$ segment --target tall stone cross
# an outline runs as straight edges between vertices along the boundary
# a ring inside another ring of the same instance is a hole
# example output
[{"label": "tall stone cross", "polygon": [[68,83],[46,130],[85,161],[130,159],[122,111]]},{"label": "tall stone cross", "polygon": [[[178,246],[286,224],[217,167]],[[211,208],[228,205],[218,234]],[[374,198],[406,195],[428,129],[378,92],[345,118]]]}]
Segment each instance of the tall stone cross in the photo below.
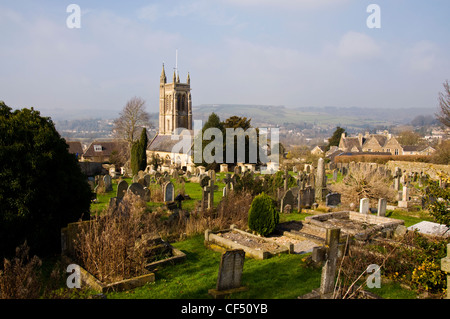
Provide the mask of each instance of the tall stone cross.
[{"label": "tall stone cross", "polygon": [[283,177],[284,179],[284,191],[286,192],[288,189],[288,187],[290,176],[287,169],[285,169],[285,172]]},{"label": "tall stone cross", "polygon": [[[218,185],[214,185],[214,181],[212,179],[210,180],[209,181],[208,186],[206,186],[202,189],[204,189],[204,195],[208,196],[207,197],[207,208],[209,209],[213,208],[214,198],[214,191],[218,189]],[[205,200],[201,201],[204,202],[204,201]]]},{"label": "tall stone cross", "polygon": [[338,251],[339,247],[340,229],[338,228],[327,228],[325,247],[327,257],[324,265],[322,269],[322,273],[321,280],[320,289],[321,299],[328,299],[332,298],[334,290],[335,284],[335,277],[337,265]]},{"label": "tall stone cross", "polygon": [[231,178],[231,174],[227,174],[225,178],[224,177],[223,182],[225,182],[227,190],[231,189],[230,188],[230,183],[231,183],[233,179]]}]

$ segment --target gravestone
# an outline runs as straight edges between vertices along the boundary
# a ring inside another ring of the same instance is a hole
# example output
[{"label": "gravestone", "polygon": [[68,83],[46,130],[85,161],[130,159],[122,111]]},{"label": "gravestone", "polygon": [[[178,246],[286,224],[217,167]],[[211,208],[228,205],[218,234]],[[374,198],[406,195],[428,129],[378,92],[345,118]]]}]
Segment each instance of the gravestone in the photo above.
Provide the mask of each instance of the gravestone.
[{"label": "gravestone", "polygon": [[214,200],[214,191],[217,190],[218,186],[216,185],[214,185],[214,181],[213,180],[209,180],[208,186],[203,187],[203,193],[202,204],[204,208],[205,199],[206,201],[207,207],[208,209],[212,209],[213,208]]},{"label": "gravestone", "polygon": [[118,198],[123,198],[125,194],[127,191],[128,187],[128,183],[124,180],[123,180],[118,183],[118,184],[116,196]]},{"label": "gravestone", "polygon": [[236,175],[240,175],[242,171],[242,167],[240,166],[235,166],[234,169],[234,174]]},{"label": "gravestone", "polygon": [[384,198],[380,198],[378,202],[377,212],[377,216],[385,217],[386,215],[387,200]]},{"label": "gravestone", "polygon": [[244,250],[240,249],[233,250],[228,250],[222,254],[219,269],[216,287],[216,289],[211,289],[207,292],[215,298],[222,298],[226,295],[230,294],[234,292],[242,291],[248,289],[245,287],[241,287],[241,282],[245,258],[245,254]]},{"label": "gravestone", "polygon": [[112,182],[111,176],[109,175],[105,175],[103,178],[104,185],[105,189],[105,192],[109,192],[113,191]]},{"label": "gravestone", "polygon": [[409,195],[409,191],[410,191],[409,187],[405,185],[402,190],[402,198],[399,202],[398,200],[398,207],[403,208],[407,208],[411,206],[410,198]]},{"label": "gravestone", "polygon": [[209,177],[209,178],[215,182],[216,182],[216,174],[214,170],[208,170],[207,174]]},{"label": "gravestone", "polygon": [[168,183],[164,184],[163,189],[164,198],[164,202],[170,202],[174,201],[174,185],[170,182],[166,182]]},{"label": "gravestone", "polygon": [[294,196],[291,190],[287,190],[283,196],[281,200],[281,213],[284,213],[285,211],[285,206],[290,204],[291,210],[294,204]]},{"label": "gravestone", "polygon": [[230,189],[230,185],[232,182],[232,178],[230,174],[226,174],[226,178],[225,176],[222,181],[224,182],[226,186],[224,186],[228,189]]},{"label": "gravestone", "polygon": [[322,271],[320,287],[320,294],[322,299],[331,299],[334,291],[335,283],[335,278],[337,265],[338,251],[339,247],[340,229],[338,228],[328,228],[326,234],[326,240],[325,244],[326,250],[326,254],[327,258],[325,264],[322,268]]},{"label": "gravestone", "polygon": [[333,181],[335,181],[336,183],[338,175],[338,171],[339,170],[335,169],[333,171]]},{"label": "gravestone", "polygon": [[446,238],[450,236],[450,232],[448,227],[445,225],[433,222],[426,221],[422,221],[407,228],[407,230],[411,230],[412,231],[416,230],[420,233],[433,236]]},{"label": "gravestone", "polygon": [[369,212],[369,198],[362,198],[360,201],[360,205],[359,212],[362,214],[368,214]]},{"label": "gravestone", "polygon": [[128,188],[127,192],[133,193],[133,194],[138,196],[143,200],[147,202],[150,201],[150,189],[147,188],[142,185],[143,184],[137,183],[132,183]]},{"label": "gravestone", "polygon": [[206,168],[203,166],[199,166],[197,167],[198,171],[199,176],[200,175],[205,174]]},{"label": "gravestone", "polygon": [[302,208],[311,208],[313,204],[315,201],[315,189],[309,186],[308,186],[304,188],[306,189],[301,189],[299,190],[298,201],[298,206],[299,210]]},{"label": "gravestone", "polygon": [[208,184],[211,179],[209,176],[205,175],[200,178],[200,183],[199,181],[200,187],[204,188],[202,187],[208,186]]},{"label": "gravestone", "polygon": [[326,176],[325,171],[324,160],[323,158],[319,158],[318,162],[316,178],[315,185],[315,191],[316,201],[319,202],[323,202],[325,198],[327,192],[326,185]]},{"label": "gravestone", "polygon": [[331,193],[326,195],[326,206],[329,207],[335,207],[339,205],[340,205],[341,201],[341,194],[337,193]]},{"label": "gravestone", "polygon": [[145,174],[143,178],[144,184],[144,186],[149,187],[151,180],[151,175],[147,174],[146,175]]},{"label": "gravestone", "polygon": [[284,183],[284,192],[286,192],[288,190],[288,186],[290,178],[290,176],[287,169],[285,169],[283,177]]},{"label": "gravestone", "polygon": [[228,164],[220,164],[220,172],[223,172],[228,173]]}]

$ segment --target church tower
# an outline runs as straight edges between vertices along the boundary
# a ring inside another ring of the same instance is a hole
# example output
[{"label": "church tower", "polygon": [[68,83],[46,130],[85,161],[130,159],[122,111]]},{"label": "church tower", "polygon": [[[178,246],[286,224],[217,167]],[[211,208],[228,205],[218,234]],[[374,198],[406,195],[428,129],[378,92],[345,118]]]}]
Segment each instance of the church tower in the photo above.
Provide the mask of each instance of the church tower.
[{"label": "church tower", "polygon": [[192,103],[190,89],[190,77],[188,72],[186,83],[180,83],[179,75],[174,71],[172,83],[167,83],[167,80],[163,63],[163,66],[160,78],[160,92],[159,115],[159,134],[173,134],[176,129],[183,128],[190,130],[192,130]]}]

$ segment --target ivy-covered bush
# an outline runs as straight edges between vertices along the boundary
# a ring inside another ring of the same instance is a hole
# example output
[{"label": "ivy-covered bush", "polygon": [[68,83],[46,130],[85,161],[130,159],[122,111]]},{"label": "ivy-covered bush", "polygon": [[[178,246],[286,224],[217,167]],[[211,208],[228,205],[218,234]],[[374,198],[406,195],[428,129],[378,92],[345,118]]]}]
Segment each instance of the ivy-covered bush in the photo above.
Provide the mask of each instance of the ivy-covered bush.
[{"label": "ivy-covered bush", "polygon": [[273,232],[275,228],[279,221],[279,213],[276,209],[274,204],[272,198],[265,194],[266,193],[262,193],[253,199],[249,212],[248,221],[248,225],[250,229],[263,236],[265,236]]}]

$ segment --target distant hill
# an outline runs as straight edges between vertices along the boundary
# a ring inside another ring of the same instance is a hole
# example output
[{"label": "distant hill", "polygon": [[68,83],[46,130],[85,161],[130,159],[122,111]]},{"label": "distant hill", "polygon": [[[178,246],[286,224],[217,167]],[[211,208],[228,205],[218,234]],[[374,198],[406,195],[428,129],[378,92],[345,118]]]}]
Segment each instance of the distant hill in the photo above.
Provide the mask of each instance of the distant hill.
[{"label": "distant hill", "polygon": [[252,125],[265,126],[295,124],[306,123],[321,126],[339,125],[351,127],[385,126],[410,123],[417,115],[433,115],[436,110],[424,108],[392,109],[348,107],[344,108],[340,107],[309,107],[289,108],[284,106],[264,105],[215,104],[193,106],[194,119],[206,121],[209,115],[213,112],[217,114],[222,120],[234,115],[247,117],[252,119]]}]

